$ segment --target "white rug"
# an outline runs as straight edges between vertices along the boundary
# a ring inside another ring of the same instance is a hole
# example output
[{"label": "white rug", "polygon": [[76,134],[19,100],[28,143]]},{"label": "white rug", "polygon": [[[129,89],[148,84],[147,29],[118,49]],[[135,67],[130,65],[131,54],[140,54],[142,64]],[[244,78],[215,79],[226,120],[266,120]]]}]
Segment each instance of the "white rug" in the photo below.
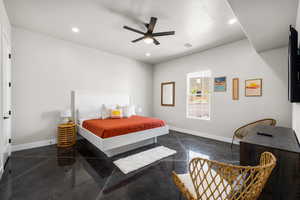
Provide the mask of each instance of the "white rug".
[{"label": "white rug", "polygon": [[176,152],[176,151],[163,146],[159,146],[133,155],[114,161],[114,164],[125,174],[127,174],[131,172],[146,166],[159,160],[177,153]]}]

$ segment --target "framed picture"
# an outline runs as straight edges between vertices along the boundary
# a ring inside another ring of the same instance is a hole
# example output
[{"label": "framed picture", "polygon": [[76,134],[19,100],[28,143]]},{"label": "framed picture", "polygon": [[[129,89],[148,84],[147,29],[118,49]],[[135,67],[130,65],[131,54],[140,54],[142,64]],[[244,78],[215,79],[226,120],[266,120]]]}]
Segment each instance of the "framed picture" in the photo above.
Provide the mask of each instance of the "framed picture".
[{"label": "framed picture", "polygon": [[161,83],[161,106],[175,106],[175,82],[163,82],[165,83]]},{"label": "framed picture", "polygon": [[262,96],[262,79],[248,79],[250,80],[245,80],[245,96],[248,97]]},{"label": "framed picture", "polygon": [[214,80],[214,91],[217,92],[226,92],[226,78],[225,76],[223,77],[215,77]]},{"label": "framed picture", "polygon": [[235,100],[239,100],[239,78],[233,78],[232,81],[232,99]]}]

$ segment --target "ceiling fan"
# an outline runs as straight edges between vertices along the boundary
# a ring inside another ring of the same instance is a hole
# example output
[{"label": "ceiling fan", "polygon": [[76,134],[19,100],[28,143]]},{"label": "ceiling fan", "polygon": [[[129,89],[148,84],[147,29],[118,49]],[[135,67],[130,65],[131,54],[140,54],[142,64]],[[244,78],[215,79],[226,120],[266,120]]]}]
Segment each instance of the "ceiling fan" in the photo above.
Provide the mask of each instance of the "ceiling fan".
[{"label": "ceiling fan", "polygon": [[153,43],[156,45],[158,45],[160,44],[158,40],[154,37],[166,36],[170,35],[174,35],[175,33],[175,31],[161,32],[153,33],[155,25],[156,25],[157,19],[158,18],[152,17],[151,18],[149,24],[145,24],[146,28],[147,28],[147,32],[144,33],[144,32],[138,30],[127,26],[123,26],[123,28],[129,30],[143,35],[143,36],[139,38],[132,41],[133,43],[137,42],[141,40],[145,40],[143,41],[148,44]]}]

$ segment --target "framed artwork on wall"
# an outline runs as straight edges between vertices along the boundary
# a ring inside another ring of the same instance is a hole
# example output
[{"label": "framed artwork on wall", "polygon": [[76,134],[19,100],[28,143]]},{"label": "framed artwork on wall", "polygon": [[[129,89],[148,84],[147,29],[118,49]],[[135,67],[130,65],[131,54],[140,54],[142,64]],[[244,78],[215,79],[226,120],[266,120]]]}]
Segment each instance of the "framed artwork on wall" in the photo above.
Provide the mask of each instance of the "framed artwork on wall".
[{"label": "framed artwork on wall", "polygon": [[214,80],[214,91],[217,92],[226,92],[226,77],[224,76],[222,77],[215,77]]},{"label": "framed artwork on wall", "polygon": [[239,100],[239,78],[233,78],[232,81],[232,99],[235,100]]},{"label": "framed artwork on wall", "polygon": [[161,83],[161,106],[175,106],[175,82],[163,82],[165,83]]},{"label": "framed artwork on wall", "polygon": [[247,79],[249,80],[245,80],[245,96],[248,97],[262,96],[262,79]]}]

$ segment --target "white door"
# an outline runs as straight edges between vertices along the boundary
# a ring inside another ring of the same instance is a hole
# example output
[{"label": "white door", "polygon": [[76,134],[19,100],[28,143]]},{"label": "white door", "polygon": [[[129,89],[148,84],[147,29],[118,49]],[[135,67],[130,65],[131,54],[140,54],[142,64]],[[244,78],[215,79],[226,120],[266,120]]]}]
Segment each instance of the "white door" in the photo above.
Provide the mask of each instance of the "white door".
[{"label": "white door", "polygon": [[10,142],[11,136],[11,50],[8,38],[3,33],[2,35],[2,96],[2,108],[3,108],[2,112],[3,112],[2,116],[3,120],[2,123],[3,127],[2,135],[1,139],[3,139],[3,165],[4,165],[11,153],[11,146]]}]

